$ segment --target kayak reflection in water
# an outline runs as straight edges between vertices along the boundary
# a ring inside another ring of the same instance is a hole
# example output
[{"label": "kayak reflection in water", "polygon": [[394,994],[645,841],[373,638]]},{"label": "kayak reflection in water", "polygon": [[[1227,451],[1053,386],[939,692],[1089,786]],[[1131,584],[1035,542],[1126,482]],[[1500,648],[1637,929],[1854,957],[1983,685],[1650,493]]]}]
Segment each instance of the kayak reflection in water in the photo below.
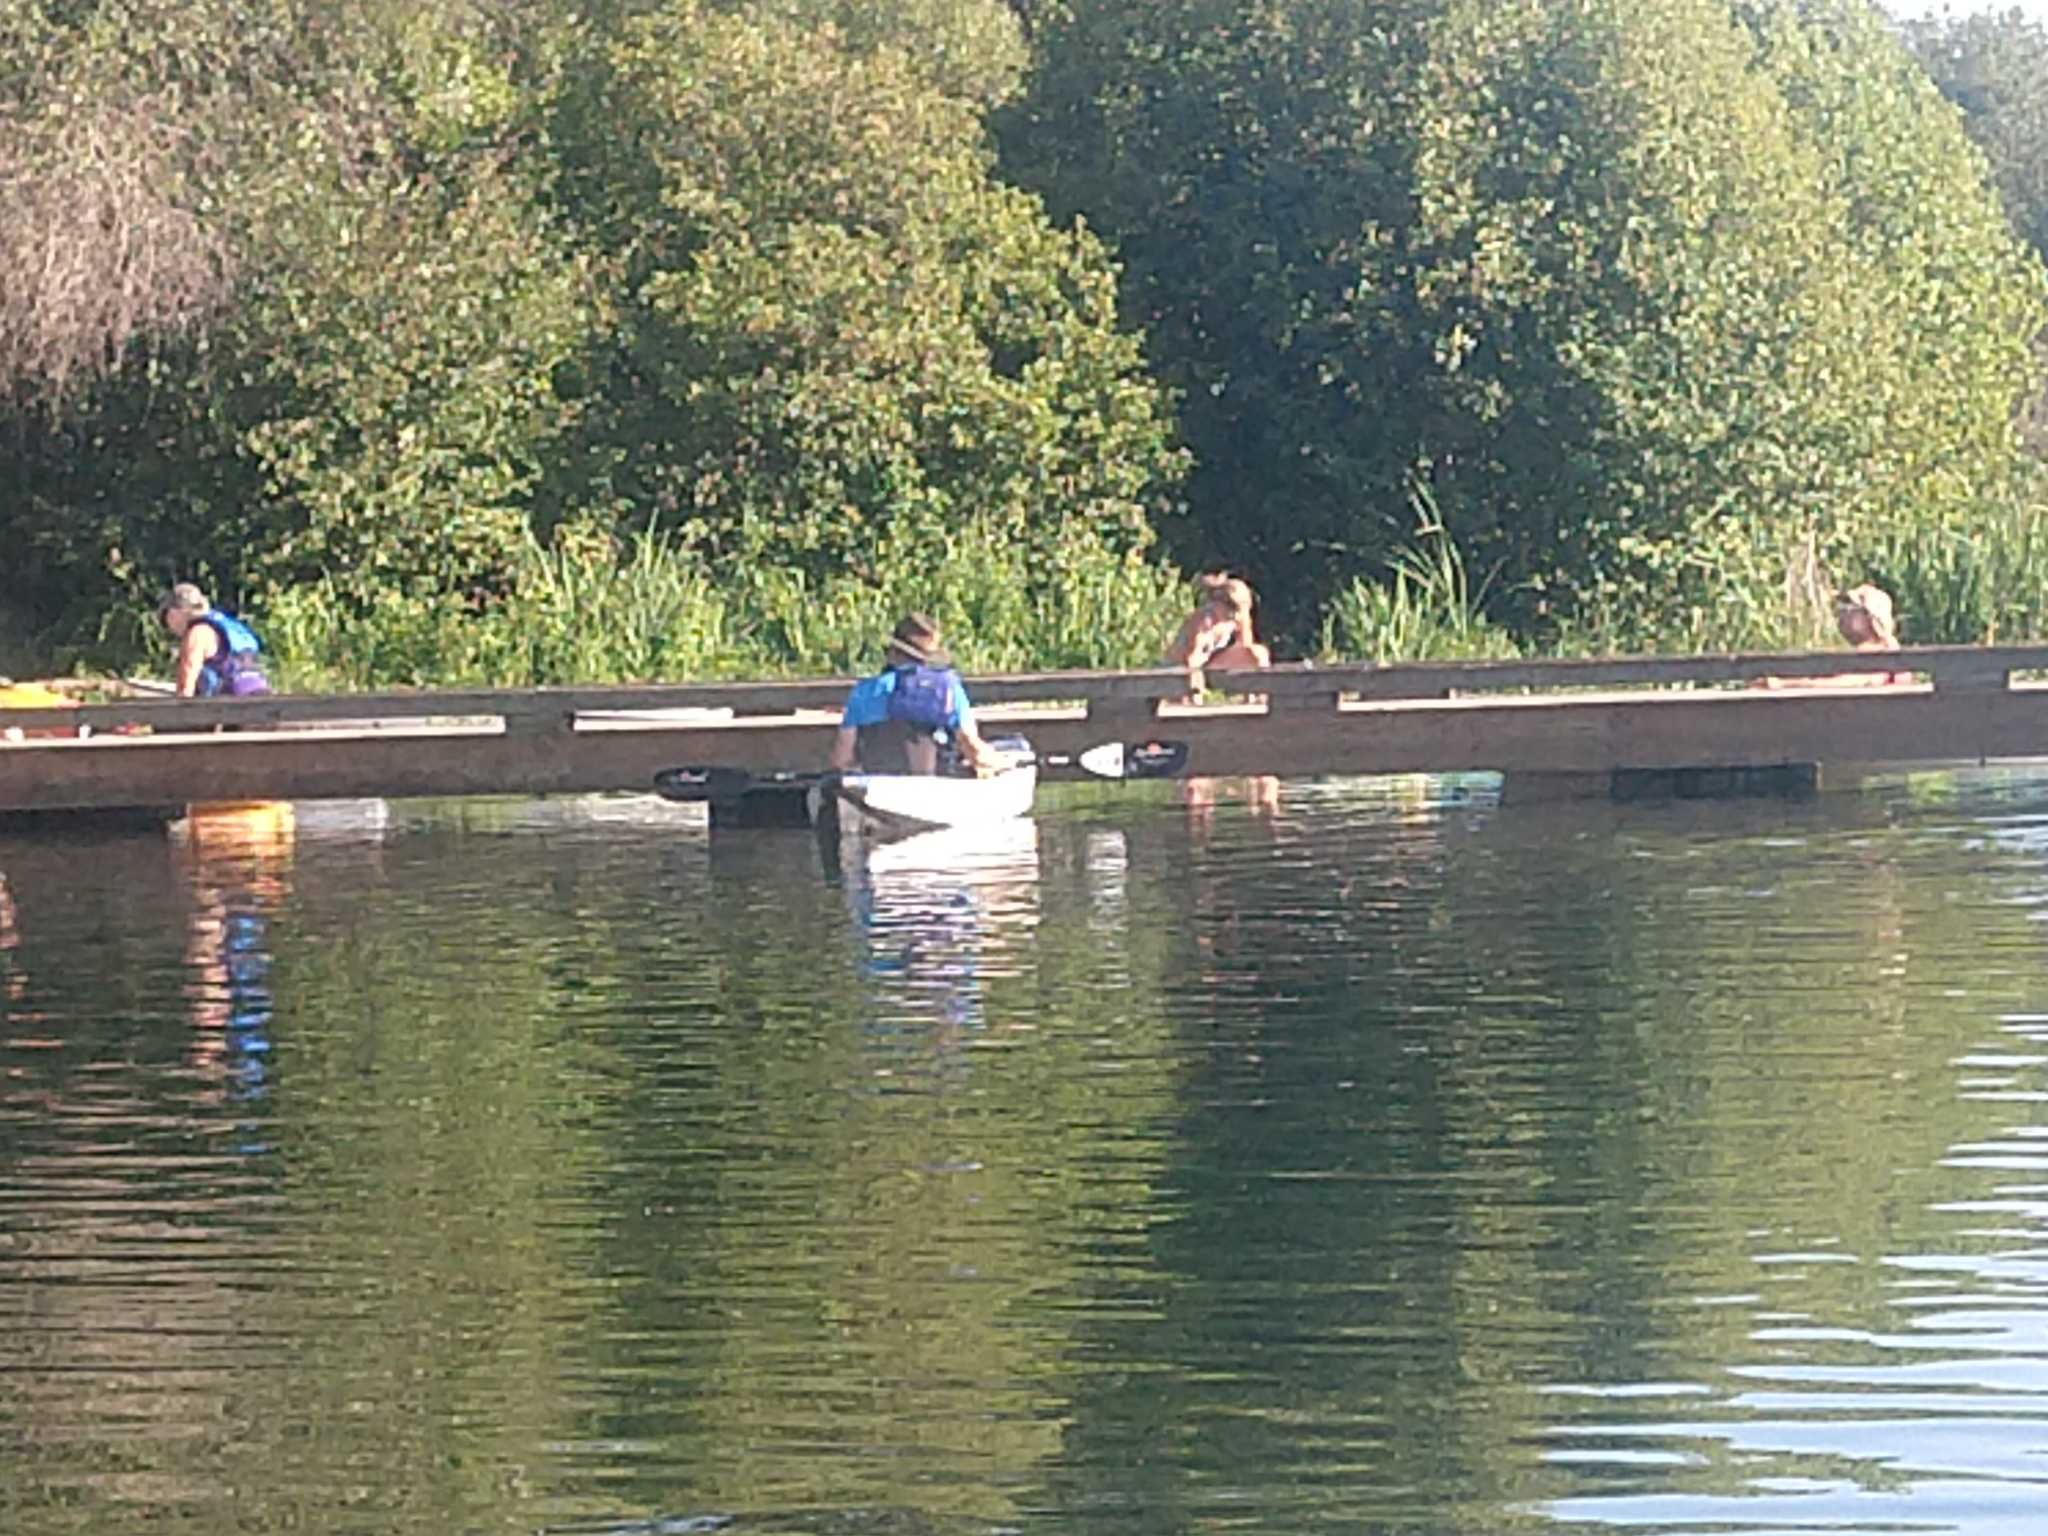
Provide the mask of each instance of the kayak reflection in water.
[{"label": "kayak reflection in water", "polygon": [[902,618],[885,647],[883,670],[857,684],[849,694],[828,764],[832,770],[892,774],[933,774],[938,771],[941,746],[951,746],[970,770],[979,775],[998,772],[1008,763],[1003,753],[989,746],[978,733],[964,686],[946,651],[936,622],[915,612]]},{"label": "kayak reflection in water", "polygon": [[966,1036],[985,1027],[987,979],[1010,972],[1004,958],[1015,948],[1027,945],[1038,921],[1039,829],[1031,819],[1019,818],[983,827],[945,829],[865,848],[844,867],[844,887],[870,995],[869,1036],[884,1047],[951,1059]]}]

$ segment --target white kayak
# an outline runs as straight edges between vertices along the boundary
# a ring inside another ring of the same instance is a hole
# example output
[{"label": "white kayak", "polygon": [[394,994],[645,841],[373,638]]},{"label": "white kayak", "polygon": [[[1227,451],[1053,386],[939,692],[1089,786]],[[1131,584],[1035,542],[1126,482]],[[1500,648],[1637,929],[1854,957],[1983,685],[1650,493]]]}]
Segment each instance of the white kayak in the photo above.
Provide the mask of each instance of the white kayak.
[{"label": "white kayak", "polygon": [[828,775],[809,789],[811,820],[822,827],[835,821],[842,834],[896,836],[937,829],[986,827],[1029,815],[1032,808],[1037,780],[1036,764],[1028,761],[987,777],[931,775],[848,773]]}]

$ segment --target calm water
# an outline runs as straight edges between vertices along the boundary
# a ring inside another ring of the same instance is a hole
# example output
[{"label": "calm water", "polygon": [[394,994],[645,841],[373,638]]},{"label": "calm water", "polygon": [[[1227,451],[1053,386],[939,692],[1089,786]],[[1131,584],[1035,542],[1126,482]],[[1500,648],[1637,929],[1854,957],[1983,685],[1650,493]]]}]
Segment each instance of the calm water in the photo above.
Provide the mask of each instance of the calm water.
[{"label": "calm water", "polygon": [[317,822],[0,849],[0,1529],[29,1536],[116,1532],[617,1533],[1742,1532],[2042,1532],[2048,1513],[2048,781],[1923,779],[1805,805],[1518,810],[1471,784],[1284,785],[1277,807],[1076,793],[1004,840],[888,851],[828,875],[804,834],[722,834],[637,802],[397,809],[382,828],[329,810]]}]

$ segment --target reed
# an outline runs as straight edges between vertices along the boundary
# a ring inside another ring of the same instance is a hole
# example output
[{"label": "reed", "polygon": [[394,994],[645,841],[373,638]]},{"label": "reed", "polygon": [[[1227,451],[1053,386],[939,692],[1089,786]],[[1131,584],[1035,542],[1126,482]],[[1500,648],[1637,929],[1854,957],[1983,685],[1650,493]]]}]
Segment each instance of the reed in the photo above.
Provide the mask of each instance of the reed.
[{"label": "reed", "polygon": [[[335,690],[394,684],[502,686],[858,673],[875,665],[880,640],[905,610],[925,610],[941,621],[960,666],[978,672],[1153,665],[1186,609],[1181,573],[1140,553],[1119,551],[1073,522],[1052,533],[990,521],[892,533],[875,553],[874,573],[777,567],[724,572],[678,538],[650,528],[624,537],[529,538],[506,578],[505,595],[486,601],[384,598],[368,609],[348,604],[328,582],[295,587],[253,617],[276,654],[279,679],[292,689]],[[1791,551],[1780,574],[1725,575],[1703,596],[1654,602],[1640,595],[1591,602],[1533,632],[1512,631],[1487,613],[1494,577],[1479,578],[1423,487],[1410,496],[1416,531],[1379,582],[1357,581],[1335,594],[1322,619],[1319,654],[1330,659],[1403,661],[1791,648],[1834,643],[1826,598],[1833,588],[1871,579],[1892,592],[1907,641],[1960,643],[2048,638],[2048,468],[1945,522],[1906,519],[1825,567],[1810,542]]]},{"label": "reed", "polygon": [[1977,503],[1961,518],[1935,526],[1907,525],[1873,545],[1868,556],[1871,578],[1892,592],[1905,640],[1922,643],[1966,643],[2017,642],[2048,637],[2048,467],[2037,467],[2003,494]]},{"label": "reed", "polygon": [[387,600],[367,609],[344,603],[330,583],[314,583],[285,593],[259,618],[286,687],[330,691],[392,684],[507,686],[857,673],[874,667],[882,640],[905,610],[925,610],[940,619],[959,665],[974,671],[1126,666],[1152,663],[1179,618],[1185,598],[1179,573],[1133,553],[1117,553],[1083,531],[1035,542],[1010,529],[971,525],[920,540],[905,536],[876,560],[887,579],[848,571],[821,575],[792,567],[758,568],[719,579],[696,550],[655,530],[621,539],[530,539],[506,579],[507,595],[488,602]]},{"label": "reed", "polygon": [[1500,659],[1518,656],[1522,650],[1513,636],[1485,616],[1482,607],[1491,584],[1490,575],[1474,586],[1458,542],[1443,522],[1426,486],[1411,487],[1410,502],[1418,523],[1411,543],[1388,560],[1388,579],[1382,583],[1356,580],[1336,594],[1325,613],[1320,650],[1327,658],[1371,661]]},{"label": "reed", "polygon": [[1181,618],[1186,598],[1180,573],[1134,552],[1116,552],[1087,532],[1070,528],[1051,539],[1033,539],[1026,530],[970,524],[949,531],[894,537],[874,563],[879,574],[838,573],[822,578],[795,568],[770,568],[740,577],[729,590],[755,654],[809,671],[858,671],[874,665],[879,640],[905,611],[925,611],[939,621],[957,663],[974,672],[1150,665]]},{"label": "reed", "polygon": [[294,587],[268,608],[262,620],[283,683],[296,690],[325,690],[385,685],[524,686],[714,675],[737,661],[726,603],[701,567],[673,540],[652,530],[631,536],[621,548],[529,539],[509,575],[507,596],[485,602],[439,596],[414,600],[386,598],[367,608],[346,603],[327,582]]}]

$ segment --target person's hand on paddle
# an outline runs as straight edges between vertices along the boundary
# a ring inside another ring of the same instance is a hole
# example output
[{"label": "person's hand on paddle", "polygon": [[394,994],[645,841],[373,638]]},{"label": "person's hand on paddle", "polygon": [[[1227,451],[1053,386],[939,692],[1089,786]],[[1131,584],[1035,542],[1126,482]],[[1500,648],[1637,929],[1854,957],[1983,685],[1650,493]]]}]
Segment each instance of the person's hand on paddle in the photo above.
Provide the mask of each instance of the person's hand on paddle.
[{"label": "person's hand on paddle", "polygon": [[1013,761],[1006,752],[989,744],[973,728],[964,725],[955,732],[955,742],[962,760],[977,778],[993,777],[1013,766]]}]

